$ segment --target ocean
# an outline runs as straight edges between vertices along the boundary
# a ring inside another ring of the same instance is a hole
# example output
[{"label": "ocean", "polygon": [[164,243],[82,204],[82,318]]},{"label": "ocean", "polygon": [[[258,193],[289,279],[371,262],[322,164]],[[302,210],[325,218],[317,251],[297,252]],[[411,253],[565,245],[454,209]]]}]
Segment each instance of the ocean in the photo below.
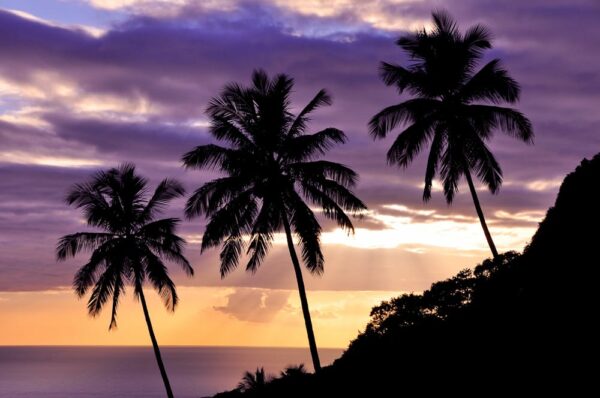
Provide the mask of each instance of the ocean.
[{"label": "ocean", "polygon": [[[0,398],[138,398],[165,397],[164,388],[151,347],[0,347]],[[246,370],[253,371],[258,367],[264,367],[267,373],[277,374],[287,366],[303,363],[311,370],[309,348],[196,347],[172,347],[160,347],[164,362],[176,398],[198,398],[212,395],[218,392],[235,388]],[[331,363],[343,352],[339,349],[319,349],[321,361],[324,366]]]}]

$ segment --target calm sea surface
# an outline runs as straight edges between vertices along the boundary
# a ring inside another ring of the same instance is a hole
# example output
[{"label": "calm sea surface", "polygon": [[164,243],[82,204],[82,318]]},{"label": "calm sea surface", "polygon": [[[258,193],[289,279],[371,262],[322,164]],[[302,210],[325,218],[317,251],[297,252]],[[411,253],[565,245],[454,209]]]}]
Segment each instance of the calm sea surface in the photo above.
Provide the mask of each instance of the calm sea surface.
[{"label": "calm sea surface", "polygon": [[[151,347],[0,347],[0,398],[86,398],[111,397],[118,398],[165,397],[164,389]],[[304,363],[311,369],[309,349],[283,348],[194,347],[160,347],[176,398],[197,398],[234,388],[246,370],[253,370],[262,365],[268,373],[276,374],[288,365]],[[320,349],[321,363],[328,364],[341,355],[341,349]]]}]

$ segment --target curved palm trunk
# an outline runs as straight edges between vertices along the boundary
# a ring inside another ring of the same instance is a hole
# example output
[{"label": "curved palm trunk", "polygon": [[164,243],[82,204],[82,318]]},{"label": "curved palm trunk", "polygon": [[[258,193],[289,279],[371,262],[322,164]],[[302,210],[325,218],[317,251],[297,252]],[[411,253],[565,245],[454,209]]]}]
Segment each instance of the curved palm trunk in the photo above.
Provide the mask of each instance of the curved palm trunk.
[{"label": "curved palm trunk", "polygon": [[144,295],[142,289],[139,289],[139,295],[148,329],[153,346],[154,351],[156,358],[160,371],[165,387],[168,398],[172,398],[174,397],[167,374],[162,360],[159,348],[153,329],[148,310]]},{"label": "curved palm trunk", "polygon": [[465,166],[465,174],[469,187],[476,210],[478,216],[488,244],[495,260],[498,256],[498,252],[495,245],[488,228],[475,188],[469,169]]},{"label": "curved palm trunk", "polygon": [[311,320],[307,298],[300,265],[294,246],[289,223],[287,219],[287,215],[283,214],[282,217],[286,234],[287,242],[295,273],[304,318],[313,365],[315,372],[320,372],[321,367]]}]

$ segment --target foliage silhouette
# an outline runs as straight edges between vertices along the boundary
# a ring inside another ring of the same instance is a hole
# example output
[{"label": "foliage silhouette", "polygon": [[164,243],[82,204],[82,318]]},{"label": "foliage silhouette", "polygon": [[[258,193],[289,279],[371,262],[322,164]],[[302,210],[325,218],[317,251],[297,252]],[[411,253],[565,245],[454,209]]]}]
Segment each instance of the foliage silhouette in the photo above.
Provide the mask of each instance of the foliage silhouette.
[{"label": "foliage silhouette", "polygon": [[423,200],[428,201],[431,196],[433,180],[438,172],[442,180],[446,201],[451,204],[457,191],[461,175],[466,178],[481,225],[493,256],[497,257],[498,253],[486,223],[471,175],[472,171],[493,193],[497,193],[502,183],[502,171],[498,162],[486,144],[492,137],[495,130],[499,129],[516,138],[528,143],[533,141],[533,132],[530,121],[521,113],[515,109],[498,106],[501,102],[514,103],[519,99],[520,87],[502,66],[499,59],[493,59],[478,70],[475,70],[485,51],[491,48],[491,35],[485,26],[476,25],[461,34],[455,21],[444,11],[433,12],[433,29],[430,33],[424,29],[412,35],[402,37],[395,42],[409,55],[411,62],[407,67],[383,62],[380,71],[381,78],[387,86],[395,86],[400,94],[407,92],[415,97],[398,104],[387,107],[375,115],[370,122],[370,134],[375,139],[384,138],[392,130],[401,124],[409,124],[397,137],[387,153],[388,163],[406,168],[426,145],[430,144],[425,177]]},{"label": "foliage silhouette", "polygon": [[[351,396],[424,396],[434,394],[470,396],[496,394],[509,396],[523,393],[535,396],[554,394],[574,396],[583,395],[596,387],[595,367],[588,365],[594,361],[598,330],[594,314],[598,306],[596,271],[591,265],[597,263],[597,234],[593,233],[600,223],[600,153],[591,160],[584,160],[577,169],[566,177],[561,187],[554,207],[550,208],[531,241],[522,254],[509,252],[482,263],[473,270],[464,270],[448,280],[435,283],[422,294],[407,294],[388,300],[373,308],[369,324],[351,344],[340,359],[317,375],[304,375],[301,381],[287,377],[274,380],[265,387],[262,397]],[[245,395],[232,392],[217,395],[223,398]]]},{"label": "foliage silhouette", "polygon": [[56,247],[57,260],[64,260],[83,251],[92,251],[90,260],[77,271],[73,284],[76,294],[82,298],[91,288],[91,293],[88,303],[88,312],[95,317],[112,298],[110,329],[117,327],[117,312],[120,299],[125,292],[125,284],[130,283],[133,287],[135,297],[140,300],[158,364],[168,397],[173,396],[150,318],[142,286],[147,282],[159,293],[167,309],[174,312],[178,299],[175,286],[163,261],[167,260],[179,264],[190,277],[194,271],[183,254],[184,240],[175,234],[179,220],[174,218],[155,219],[171,200],[185,194],[182,185],[175,180],[164,179],[148,199],[147,180],[136,174],[134,165],[124,164],[117,168],[99,172],[88,182],[74,185],[66,197],[66,203],[82,209],[88,226],[103,230],[102,232],[80,232],[63,236]]},{"label": "foliage silhouette", "polygon": [[295,377],[303,375],[307,373],[306,369],[303,364],[299,364],[301,365],[293,366],[289,366],[284,369],[281,373],[280,377]]},{"label": "foliage silhouette", "polygon": [[322,209],[324,215],[351,233],[354,227],[346,212],[357,214],[367,208],[350,190],[357,182],[357,174],[346,166],[333,162],[317,159],[335,145],[346,142],[346,135],[338,129],[328,128],[313,134],[306,134],[310,114],[319,107],[331,104],[331,97],[322,89],[295,117],[290,111],[290,95],[294,83],[292,78],[282,74],[270,79],[264,71],[257,70],[252,74],[252,87],[243,87],[235,83],[228,84],[218,97],[212,98],[207,110],[211,123],[210,132],[218,140],[224,142],[227,146],[213,144],[199,146],[183,156],[183,164],[188,168],[198,169],[211,168],[223,172],[226,176],[206,183],[196,190],[186,202],[186,215],[190,218],[205,214],[209,220],[202,239],[202,251],[221,245],[221,277],[225,276],[237,266],[245,246],[244,235],[249,236],[247,270],[255,273],[269,250],[275,233],[284,230],[298,286],[314,369],[319,372],[320,364],[299,260],[296,253],[292,234],[296,235],[301,248],[303,262],[312,274],[323,273],[324,259],[320,244],[321,226],[305,199]]},{"label": "foliage silhouette", "polygon": [[261,367],[256,369],[254,373],[246,371],[241,381],[238,385],[238,390],[245,392],[251,392],[257,395],[260,395],[260,393],[264,388],[270,379],[265,373],[264,368]]}]

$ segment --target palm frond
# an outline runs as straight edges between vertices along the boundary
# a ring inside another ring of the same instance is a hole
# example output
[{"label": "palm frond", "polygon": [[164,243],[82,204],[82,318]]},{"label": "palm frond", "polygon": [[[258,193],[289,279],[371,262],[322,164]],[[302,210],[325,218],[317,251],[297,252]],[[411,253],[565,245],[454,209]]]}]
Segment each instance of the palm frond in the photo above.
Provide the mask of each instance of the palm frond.
[{"label": "palm frond", "polygon": [[214,168],[226,170],[231,166],[232,162],[235,162],[236,150],[212,144],[198,146],[186,154],[181,158],[185,168],[202,169],[214,169]]},{"label": "palm frond", "polygon": [[222,207],[227,201],[231,200],[239,194],[248,188],[251,183],[248,178],[240,176],[234,176],[215,179],[206,183],[196,190],[188,199],[186,203],[185,210],[186,218],[191,219],[200,215],[210,216]]},{"label": "palm frond", "polygon": [[176,218],[164,218],[146,224],[139,228],[137,235],[143,238],[151,239],[156,240],[162,240],[166,236],[174,234],[179,223],[180,223],[180,219]]},{"label": "palm frond", "polygon": [[287,203],[289,219],[290,224],[299,240],[304,264],[311,273],[319,275],[323,273],[324,257],[320,245],[320,239],[321,227],[311,209],[302,200],[295,191],[290,193]]},{"label": "palm frond", "polygon": [[431,197],[431,193],[433,184],[433,180],[435,176],[445,142],[445,133],[443,129],[438,126],[433,137],[426,167],[425,182],[423,194],[423,199],[426,203]]},{"label": "palm frond", "polygon": [[286,140],[283,151],[283,156],[291,161],[300,161],[310,159],[317,155],[322,155],[329,151],[334,146],[337,144],[342,144],[346,142],[347,138],[345,134],[341,130],[333,128],[328,128],[310,135],[301,135],[292,137]]},{"label": "palm frond", "polygon": [[60,238],[56,248],[56,254],[57,260],[62,261],[74,256],[81,251],[86,250],[94,250],[96,249],[106,242],[114,238],[116,236],[111,233],[89,232],[80,232],[78,233],[66,235]]},{"label": "palm frond", "polygon": [[99,277],[93,289],[88,302],[88,310],[89,314],[95,317],[99,314],[103,306],[109,299],[115,290],[115,286],[119,273],[119,264],[113,260],[107,262],[107,266],[104,272]]},{"label": "palm frond", "polygon": [[382,62],[379,68],[379,74],[384,83],[388,86],[395,85],[400,93],[403,93],[406,89],[413,88],[417,89],[419,86],[419,82],[418,75],[399,65]]},{"label": "palm frond", "polygon": [[205,229],[202,240],[201,249],[202,252],[209,248],[217,246],[229,236],[238,234],[242,231],[247,231],[251,229],[251,225],[257,210],[257,203],[252,191],[249,190],[242,193],[230,201],[212,215]]},{"label": "palm frond", "polygon": [[383,138],[398,125],[404,123],[414,123],[425,118],[429,117],[433,114],[438,111],[440,105],[440,101],[434,99],[422,98],[416,98],[391,106],[385,108],[374,116],[369,123],[370,133],[373,138]]},{"label": "palm frond", "polygon": [[97,227],[110,228],[115,224],[114,215],[109,204],[103,195],[100,189],[96,188],[94,182],[88,183],[75,184],[70,190],[64,201],[69,205],[75,205],[75,207],[83,209],[84,215],[88,225]]},{"label": "palm frond", "polygon": [[166,308],[170,311],[174,311],[178,301],[178,297],[175,286],[169,275],[167,268],[160,258],[155,255],[149,250],[145,250],[143,260],[145,274],[154,288],[159,294]]},{"label": "palm frond", "polygon": [[117,274],[115,278],[115,282],[113,288],[112,299],[111,320],[109,326],[109,331],[117,327],[117,315],[120,296],[124,289],[124,284],[121,275]]},{"label": "palm frond", "polygon": [[183,254],[183,249],[186,243],[184,239],[176,235],[176,229],[180,221],[178,218],[164,218],[142,226],[136,235],[141,245],[146,245],[156,252],[159,256],[176,263],[181,266],[188,276],[193,276],[193,269],[190,264]]},{"label": "palm frond", "polygon": [[291,174],[300,181],[308,181],[315,180],[330,179],[344,186],[349,187],[355,186],[358,180],[358,174],[348,167],[338,163],[322,160],[317,161],[293,163],[288,166]]},{"label": "palm frond", "polygon": [[310,199],[314,203],[318,205],[323,210],[323,214],[329,219],[333,220],[343,229],[350,233],[354,233],[354,227],[350,219],[339,205],[331,197],[314,186],[307,184],[302,185],[304,196]]},{"label": "palm frond", "polygon": [[136,217],[142,210],[144,206],[146,193],[147,179],[135,173],[135,166],[131,163],[123,163],[117,168],[110,169],[105,173],[100,172],[96,182],[97,189],[101,189],[106,196],[110,197],[111,211],[118,217],[120,222],[125,223],[133,222]]},{"label": "palm frond", "polygon": [[460,91],[459,96],[467,102],[482,100],[489,101],[497,104],[503,101],[513,103],[519,99],[520,91],[520,87],[518,83],[508,75],[508,71],[501,67],[500,59],[494,59],[488,63],[466,82]]},{"label": "palm frond", "polygon": [[477,137],[475,137],[473,142],[467,147],[467,155],[469,159],[470,166],[476,173],[479,179],[488,186],[488,187],[493,194],[497,193],[502,183],[502,170],[497,160],[484,142]]},{"label": "palm frond", "polygon": [[491,43],[492,35],[488,28],[482,25],[478,24],[467,29],[462,39],[462,43],[464,43],[465,48],[467,48],[472,58],[478,58],[482,56],[483,50],[489,49],[492,47]]},{"label": "palm frond", "polygon": [[279,212],[280,206],[277,206],[278,201],[274,200],[268,196],[263,198],[261,208],[254,220],[252,228],[250,232],[250,243],[248,247],[247,252],[250,256],[249,260],[246,266],[246,270],[255,273],[267,254],[268,250],[271,246],[274,232],[280,228],[280,224],[281,218]]},{"label": "palm frond", "polygon": [[[223,119],[237,128],[247,139],[251,140],[249,133],[252,129],[256,121],[256,117],[253,96],[253,91],[250,89],[246,89],[235,83],[232,83],[225,86],[221,96],[215,97],[210,100],[206,111],[210,118],[218,123]],[[219,137],[214,138],[221,139]]]},{"label": "palm frond", "polygon": [[458,190],[458,183],[462,174],[464,173],[465,165],[465,159],[462,146],[455,142],[449,140],[441,159],[440,175],[442,179],[445,197],[448,204],[452,203],[455,195]]},{"label": "palm frond", "polygon": [[143,239],[143,244],[147,245],[156,255],[179,265],[184,272],[189,276],[193,276],[194,272],[193,267],[184,255],[182,247],[185,243],[184,239],[175,235],[165,237],[160,241],[148,239]]},{"label": "palm frond", "polygon": [[262,69],[258,69],[253,71],[252,76],[252,84],[254,89],[258,92],[263,95],[267,95],[269,92],[271,84],[270,80],[266,72]]},{"label": "palm frond", "polygon": [[287,133],[288,136],[297,136],[303,134],[305,131],[308,120],[308,115],[321,106],[332,105],[332,99],[329,93],[325,89],[321,89],[315,96],[302,110],[297,116],[292,123]]},{"label": "palm frond", "polygon": [[414,123],[401,132],[395,140],[387,153],[387,160],[389,165],[397,165],[406,168],[419,153],[422,149],[432,138],[435,128],[435,120],[432,118],[424,118]]},{"label": "palm frond", "polygon": [[366,210],[367,208],[366,204],[357,197],[344,185],[336,181],[327,179],[314,179],[312,180],[301,181],[300,184],[303,190],[309,187],[317,190],[332,200],[345,211],[352,213],[355,216],[360,216],[362,212]]},{"label": "palm frond", "polygon": [[115,246],[120,243],[116,240],[109,240],[99,247],[95,249],[91,256],[89,261],[76,272],[73,281],[73,287],[78,297],[82,297],[86,294],[90,287],[96,283],[97,279],[97,275],[102,269],[106,269],[108,263],[113,253]]},{"label": "palm frond", "polygon": [[533,143],[534,134],[531,121],[520,112],[515,109],[497,106],[485,105],[468,105],[468,116],[471,121],[480,120],[487,120],[492,128],[497,127],[509,135],[519,139],[527,143]]},{"label": "palm frond", "polygon": [[435,32],[438,34],[445,34],[453,36],[458,36],[458,27],[456,22],[449,13],[444,10],[435,10],[432,14],[434,25]]},{"label": "palm frond", "polygon": [[248,248],[247,253],[250,254],[250,258],[246,266],[246,271],[251,271],[249,272],[255,273],[261,264],[265,257],[271,245],[273,237],[272,233],[268,232],[263,233],[258,231],[251,236],[250,241]]},{"label": "palm frond", "polygon": [[141,217],[140,216],[142,222],[146,222],[153,219],[157,213],[163,211],[170,201],[176,198],[183,196],[185,192],[185,190],[182,184],[176,180],[167,178],[160,182],[151,198],[144,207]]},{"label": "palm frond", "polygon": [[211,119],[211,123],[209,129],[210,133],[217,139],[226,141],[236,147],[243,147],[252,148],[254,144],[245,131],[244,133],[243,127],[237,124],[232,118],[219,115],[214,115]]},{"label": "palm frond", "polygon": [[220,254],[220,270],[221,278],[223,278],[229,273],[234,270],[238,266],[240,257],[245,245],[242,236],[238,234],[233,234],[226,238],[222,246]]}]

